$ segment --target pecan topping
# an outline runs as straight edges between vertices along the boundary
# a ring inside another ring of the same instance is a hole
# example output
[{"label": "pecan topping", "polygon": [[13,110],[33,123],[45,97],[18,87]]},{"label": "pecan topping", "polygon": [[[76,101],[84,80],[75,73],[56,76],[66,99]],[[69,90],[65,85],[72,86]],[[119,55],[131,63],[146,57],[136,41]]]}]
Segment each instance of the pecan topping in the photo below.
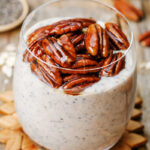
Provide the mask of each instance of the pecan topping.
[{"label": "pecan topping", "polygon": [[37,59],[33,56],[39,57],[43,55],[43,50],[41,46],[41,44],[42,43],[38,42],[37,43],[33,45],[30,49],[31,52],[30,53],[27,49],[24,54],[23,61],[27,61],[31,63],[31,62],[35,62],[33,61]]},{"label": "pecan topping", "polygon": [[71,19],[60,21],[57,22],[51,25],[46,26],[36,30],[32,33],[29,36],[27,42],[29,46],[29,47],[36,43],[38,41],[50,35],[55,35],[53,34],[60,35],[70,32],[73,32],[84,28],[89,26],[91,24],[95,23],[95,20],[91,19],[79,18],[75,18],[77,19]]},{"label": "pecan topping", "polygon": [[45,26],[40,28],[36,30],[28,36],[27,43],[29,48],[34,45],[37,41],[41,40],[47,36],[49,35],[46,33],[45,34],[45,30],[49,29],[51,26],[50,24],[49,26]]},{"label": "pecan topping", "polygon": [[104,60],[102,64],[103,64],[103,68],[100,73],[101,76],[113,76],[118,74],[124,67],[125,63],[125,58],[123,57],[122,59],[123,54],[122,53],[118,53],[114,54],[111,53],[109,57]]},{"label": "pecan topping", "polygon": [[75,45],[76,45],[80,42],[84,40],[84,33],[81,32],[81,33],[74,34],[70,36],[71,42]]},{"label": "pecan topping", "polygon": [[64,35],[62,36],[57,40],[56,38],[52,37],[51,37],[47,39],[43,39],[42,41],[42,45],[45,53],[51,57],[52,57],[53,60],[58,64],[63,67],[69,67],[74,60],[75,62],[76,54],[76,53],[73,45],[68,37],[69,36]]},{"label": "pecan topping", "polygon": [[[86,88],[92,85],[100,80],[100,77],[107,76],[113,76],[118,74],[125,66],[125,56],[120,52],[114,50],[126,49],[129,47],[129,43],[125,35],[122,31],[116,24],[110,23],[106,23],[106,29],[104,29],[92,19],[77,18],[75,19],[71,19],[59,21],[51,25],[39,28],[29,35],[27,42],[28,44],[29,50],[25,50],[23,57],[23,62],[29,62],[31,70],[41,81],[48,84],[55,88],[62,86],[65,93],[72,95],[77,95],[81,92]],[[141,43],[148,38],[150,34],[146,34],[140,38]]]},{"label": "pecan topping", "polygon": [[116,8],[117,9],[122,13],[130,20],[136,21],[140,20],[143,16],[143,12],[142,11],[138,9],[134,6],[128,2],[121,0],[115,0],[114,5]]},{"label": "pecan topping", "polygon": [[75,46],[75,50],[78,52],[80,52],[85,49],[85,42],[83,41],[81,42]]},{"label": "pecan topping", "polygon": [[108,37],[106,32],[100,25],[96,24],[93,24],[89,26],[86,34],[85,43],[87,51],[87,52],[93,56],[98,56],[96,55],[100,54],[100,56],[105,57],[107,57],[109,53],[109,45],[108,41],[109,43]]},{"label": "pecan topping", "polygon": [[64,69],[60,70],[65,74],[86,74],[96,72],[100,71],[99,70],[98,67],[99,69],[99,63],[96,61],[91,59],[90,56],[85,54],[83,55],[79,54],[81,55],[77,55],[77,58],[75,62],[74,62],[69,70]]},{"label": "pecan topping", "polygon": [[63,87],[65,93],[72,95],[77,95],[81,92],[86,88],[90,86],[94,83],[99,81],[100,79],[99,77],[93,76],[82,76],[76,75],[72,75],[68,77],[66,78],[68,79],[63,79],[68,82],[64,84]]},{"label": "pecan topping", "polygon": [[79,30],[83,28],[81,23],[79,22],[68,22],[58,25],[55,27],[51,29],[50,29],[48,34],[51,35],[61,35],[69,32],[73,32]]},{"label": "pecan topping", "polygon": [[148,31],[144,33],[139,36],[139,42],[140,42],[142,46],[150,46],[150,31]]},{"label": "pecan topping", "polygon": [[41,60],[37,60],[38,66],[39,69],[44,79],[53,87],[57,88],[61,86],[62,84],[62,78],[60,74],[59,69],[56,68],[56,65],[51,58],[45,55],[44,54],[41,58],[43,61],[47,63],[48,64],[43,63]]},{"label": "pecan topping", "polygon": [[84,33],[82,32],[78,32],[74,34],[72,33],[68,33],[67,36],[68,36],[75,47],[76,52],[82,52],[80,51],[85,49],[84,38]]},{"label": "pecan topping", "polygon": [[122,49],[127,49],[129,47],[129,43],[127,38],[123,32],[121,30],[117,24],[111,23],[107,23],[105,24],[107,31],[107,32],[109,36],[109,37],[112,41],[118,48],[124,50]]}]

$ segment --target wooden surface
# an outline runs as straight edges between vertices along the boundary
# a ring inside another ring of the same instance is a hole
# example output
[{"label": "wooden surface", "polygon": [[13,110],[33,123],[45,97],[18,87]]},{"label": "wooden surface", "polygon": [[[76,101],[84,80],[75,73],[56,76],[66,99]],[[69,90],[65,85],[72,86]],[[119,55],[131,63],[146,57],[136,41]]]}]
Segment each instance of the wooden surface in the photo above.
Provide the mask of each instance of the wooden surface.
[{"label": "wooden surface", "polygon": [[[144,123],[145,127],[145,133],[149,141],[146,146],[145,148],[141,148],[138,150],[150,150],[150,64],[148,68],[144,68],[144,64],[149,62],[150,60],[150,46],[149,48],[145,48],[141,47],[137,41],[138,35],[148,30],[150,30],[150,0],[130,0],[135,6],[141,9],[142,9],[145,14],[145,18],[141,21],[137,23],[138,22],[130,22],[133,30],[136,43],[137,60],[138,80],[138,86],[137,90],[139,95],[143,98],[144,102],[143,107],[143,115],[142,122]],[[19,39],[20,26],[18,28],[12,31],[0,34],[0,81],[1,85],[0,87],[0,91],[3,91],[8,89],[12,89],[12,72],[14,64],[13,60],[16,52]],[[47,1],[49,0],[28,0],[28,3],[30,7],[30,10]],[[11,57],[12,63],[10,64],[8,63],[10,59],[5,58],[2,63],[1,61],[5,55],[6,58],[6,56]],[[104,0],[102,1],[107,3],[112,4],[113,0]]]}]

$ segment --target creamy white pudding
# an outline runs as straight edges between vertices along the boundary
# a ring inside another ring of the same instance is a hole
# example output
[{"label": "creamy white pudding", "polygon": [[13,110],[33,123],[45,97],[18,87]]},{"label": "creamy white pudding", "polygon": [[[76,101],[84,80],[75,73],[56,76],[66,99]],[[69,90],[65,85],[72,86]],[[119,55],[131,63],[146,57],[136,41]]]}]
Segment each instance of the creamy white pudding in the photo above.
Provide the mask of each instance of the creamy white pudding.
[{"label": "creamy white pudding", "polygon": [[[61,88],[55,89],[48,85],[42,82],[36,75],[32,73],[30,68],[30,64],[22,61],[25,48],[22,43],[20,43],[17,58],[14,75],[14,91],[16,108],[22,125],[25,131],[34,141],[43,146],[52,150],[103,150],[114,145],[118,141],[122,135],[125,129],[126,124],[130,118],[132,109],[134,105],[135,92],[136,88],[136,78],[135,63],[132,59],[131,51],[127,52],[126,57],[126,61],[125,67],[118,75],[111,77],[102,77],[100,81],[87,88],[79,95],[74,96],[65,94]],[[47,23],[47,24],[51,24],[52,22],[56,22],[56,17],[50,21],[44,21],[33,27],[27,32],[26,36],[34,30],[40,26],[42,26]]]}]

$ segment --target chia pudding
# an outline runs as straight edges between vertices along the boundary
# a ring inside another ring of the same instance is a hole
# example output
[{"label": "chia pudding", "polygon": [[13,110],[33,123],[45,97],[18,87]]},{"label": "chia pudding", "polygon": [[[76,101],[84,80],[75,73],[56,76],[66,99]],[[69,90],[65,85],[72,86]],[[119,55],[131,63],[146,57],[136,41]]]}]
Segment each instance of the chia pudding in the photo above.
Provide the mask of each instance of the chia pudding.
[{"label": "chia pudding", "polygon": [[[22,125],[24,130],[34,141],[43,146],[52,150],[101,150],[108,149],[114,145],[120,138],[125,130],[126,125],[130,118],[131,114],[134,104],[135,93],[136,87],[136,69],[135,63],[132,57],[131,51],[126,52],[125,68],[118,73],[117,75],[109,77],[102,76],[100,80],[85,89],[78,95],[70,95],[65,93],[61,87],[56,89],[47,84],[43,82],[32,72],[30,68],[30,64],[22,61],[25,48],[22,43],[20,43],[17,58],[14,75],[14,91],[16,108]],[[35,25],[29,29],[24,38],[27,39],[28,35],[36,29],[40,27],[57,21],[63,19],[57,18],[52,18],[52,19],[41,22]],[[98,22],[103,26],[104,25],[102,22]]]}]

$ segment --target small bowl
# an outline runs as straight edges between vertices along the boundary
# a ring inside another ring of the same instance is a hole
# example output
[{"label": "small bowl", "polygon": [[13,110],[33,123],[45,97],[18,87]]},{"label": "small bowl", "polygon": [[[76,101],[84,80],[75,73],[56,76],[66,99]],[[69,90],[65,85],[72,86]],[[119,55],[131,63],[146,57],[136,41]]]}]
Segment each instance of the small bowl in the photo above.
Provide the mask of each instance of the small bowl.
[{"label": "small bowl", "polygon": [[28,13],[29,9],[28,5],[26,1],[27,0],[18,0],[21,2],[23,10],[22,13],[19,18],[11,23],[3,25],[0,25],[0,32],[5,32],[15,28],[21,24],[24,20]]}]

